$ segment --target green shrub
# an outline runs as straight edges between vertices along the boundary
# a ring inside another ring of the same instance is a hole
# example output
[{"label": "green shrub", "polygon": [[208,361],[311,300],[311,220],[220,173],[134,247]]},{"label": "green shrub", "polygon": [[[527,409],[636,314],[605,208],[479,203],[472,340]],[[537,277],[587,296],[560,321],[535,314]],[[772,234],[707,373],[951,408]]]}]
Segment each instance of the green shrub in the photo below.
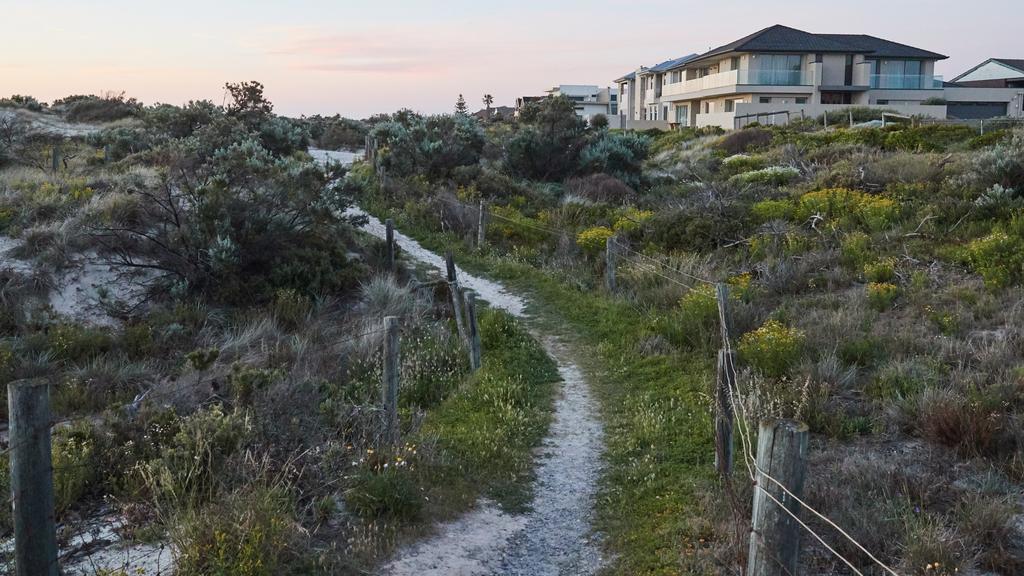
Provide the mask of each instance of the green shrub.
[{"label": "green shrub", "polygon": [[584,173],[607,173],[634,187],[639,186],[643,161],[647,158],[651,139],[633,132],[619,133],[603,132],[598,138],[592,141],[583,149],[579,159],[579,172]]},{"label": "green shrub", "polygon": [[294,505],[284,488],[257,487],[242,489],[232,493],[219,502],[182,514],[171,529],[171,537],[176,552],[175,573],[184,576],[275,576],[281,574],[312,573],[311,559],[304,546],[306,536],[294,518]]},{"label": "green shrub", "polygon": [[90,427],[85,426],[55,433],[52,444],[52,455],[54,474],[54,492],[55,504],[58,515],[62,515],[82,498],[95,480],[95,445]]},{"label": "green shrub", "polygon": [[871,195],[859,191],[840,188],[813,191],[805,194],[799,199],[795,215],[798,221],[808,221],[813,215],[825,218],[826,222],[846,228],[860,226],[872,231],[885,230],[894,224],[899,214],[899,207],[895,201],[886,197]]},{"label": "green shrub", "polygon": [[966,259],[972,268],[981,275],[986,285],[993,288],[1003,287],[1019,283],[1024,276],[1024,241],[1019,237],[997,229],[988,235],[970,242],[966,248]]},{"label": "green shrub", "polygon": [[614,232],[610,229],[604,226],[597,226],[581,231],[577,236],[576,242],[579,247],[587,253],[592,255],[597,254],[606,249],[607,240],[613,236]]},{"label": "green shrub", "polygon": [[424,498],[414,470],[413,449],[412,445],[394,450],[368,450],[357,470],[351,478],[351,482],[345,493],[346,502],[357,515],[366,518],[391,518],[403,520],[414,520],[420,516],[424,503]]},{"label": "green shrub", "polygon": [[752,126],[740,130],[736,130],[728,133],[719,140],[715,145],[717,149],[729,156],[744,153],[749,151],[766,147],[772,143],[773,136],[771,131],[761,128]]},{"label": "green shrub", "polygon": [[931,124],[915,127],[910,127],[890,132],[886,137],[884,147],[889,150],[900,150],[918,152],[940,152],[945,151],[955,144],[963,143],[975,136],[975,130],[969,126],[959,125],[951,125]]},{"label": "green shrub", "polygon": [[682,339],[680,343],[692,348],[701,348],[719,337],[719,313],[715,287],[707,284],[702,284],[687,292],[679,302],[679,308],[678,317],[670,316],[667,320],[673,324],[673,333],[679,336],[673,340]]},{"label": "green shrub", "polygon": [[890,282],[895,276],[895,260],[892,258],[884,258],[874,262],[866,263],[863,269],[864,276],[867,281],[876,283],[885,282]]},{"label": "green shrub", "polygon": [[794,216],[795,207],[794,203],[788,200],[765,200],[754,203],[751,207],[751,210],[756,220],[760,222],[767,222],[775,220],[789,220]]},{"label": "green shrub", "polygon": [[875,281],[867,284],[865,289],[868,303],[874,309],[880,311],[888,309],[895,301],[899,294],[899,288],[893,284],[885,282],[876,283]]},{"label": "green shrub", "polygon": [[871,237],[862,232],[856,231],[845,235],[841,243],[841,255],[844,264],[854,268],[860,268],[873,257]]},{"label": "green shrub", "polygon": [[758,184],[770,186],[782,186],[795,180],[800,176],[800,172],[795,168],[784,166],[772,166],[762,169],[738,174],[729,179],[730,183],[747,185]]},{"label": "green shrub", "polygon": [[729,177],[748,172],[760,170],[766,167],[766,162],[764,158],[759,156],[751,156],[744,154],[737,154],[726,158],[722,160],[720,172],[723,177]]},{"label": "green shrub", "polygon": [[741,357],[749,364],[767,376],[780,377],[786,374],[802,353],[805,337],[803,332],[794,328],[787,327],[776,320],[768,320],[759,328],[744,335],[740,340],[738,348]]}]

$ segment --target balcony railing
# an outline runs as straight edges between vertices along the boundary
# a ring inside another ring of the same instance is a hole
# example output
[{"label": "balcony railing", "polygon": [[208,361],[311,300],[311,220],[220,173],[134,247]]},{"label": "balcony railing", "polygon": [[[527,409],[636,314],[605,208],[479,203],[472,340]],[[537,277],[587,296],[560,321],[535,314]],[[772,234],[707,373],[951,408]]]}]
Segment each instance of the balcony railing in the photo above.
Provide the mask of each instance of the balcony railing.
[{"label": "balcony railing", "polygon": [[870,77],[870,87],[874,89],[891,89],[922,90],[943,89],[943,80],[942,76],[924,75],[880,74],[872,74]]},{"label": "balcony railing", "polygon": [[679,95],[719,88],[740,85],[804,86],[813,85],[812,74],[804,70],[753,70],[743,69],[722,72],[680,82],[665,84],[663,88],[663,96]]}]

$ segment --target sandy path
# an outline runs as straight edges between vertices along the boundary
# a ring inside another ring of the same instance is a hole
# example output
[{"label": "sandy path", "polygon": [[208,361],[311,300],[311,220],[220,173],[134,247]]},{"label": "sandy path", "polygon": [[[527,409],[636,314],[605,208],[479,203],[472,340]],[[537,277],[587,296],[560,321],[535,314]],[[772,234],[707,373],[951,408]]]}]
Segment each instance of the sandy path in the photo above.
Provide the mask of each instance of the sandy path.
[{"label": "sandy path", "polygon": [[[540,449],[531,511],[522,515],[508,515],[489,502],[481,502],[477,508],[455,521],[439,527],[437,535],[402,551],[382,572],[393,576],[434,575],[468,576],[498,574],[532,576],[593,574],[603,565],[599,544],[592,533],[591,518],[603,446],[603,428],[597,416],[597,407],[582,373],[565,345],[552,336],[535,333],[557,364],[563,383],[555,405],[554,421]],[[525,317],[526,301],[497,283],[471,275],[459,269],[461,285],[476,292],[493,307],[501,308],[518,317]],[[396,232],[396,241],[407,256],[444,271],[444,260],[401,233]],[[363,229],[378,237],[384,237],[384,225],[369,215],[369,222]]]}]

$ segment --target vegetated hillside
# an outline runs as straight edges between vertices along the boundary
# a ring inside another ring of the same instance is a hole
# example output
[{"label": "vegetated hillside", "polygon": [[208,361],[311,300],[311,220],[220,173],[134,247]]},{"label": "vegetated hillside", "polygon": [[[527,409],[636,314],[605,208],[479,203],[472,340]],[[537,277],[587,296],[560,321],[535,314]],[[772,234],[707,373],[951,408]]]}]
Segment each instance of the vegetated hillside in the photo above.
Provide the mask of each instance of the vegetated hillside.
[{"label": "vegetated hillside", "polygon": [[[372,130],[381,148],[376,167],[357,165],[349,181],[362,188],[360,202],[437,246],[460,241],[471,264],[530,288],[550,318],[568,323],[592,349],[594,368],[604,372],[600,391],[609,423],[607,465],[599,512],[617,573],[738,573],[746,555],[752,487],[739,460],[731,498],[713,477],[710,420],[714,352],[721,346],[714,290],[701,279],[731,284],[734,337],[750,419],[785,417],[806,421],[813,433],[806,499],[885,563],[907,574],[1020,573],[1024,568],[1020,491],[1024,479],[1021,304],[1024,261],[1024,130],[978,132],[968,126],[900,125],[823,130],[821,119],[772,128],[755,126],[725,134],[688,129],[672,133],[620,133],[582,124],[567,101],[555,99],[530,106],[516,123],[480,127],[466,117],[426,117],[400,113]],[[806,511],[805,520],[865,574],[880,569],[853,544]],[[804,533],[802,562],[808,573],[849,573],[841,561]],[[606,237],[621,242],[618,291],[608,295],[601,286]],[[473,252],[480,198],[490,205],[487,244]]]},{"label": "vegetated hillside", "polygon": [[[205,101],[148,107],[119,96],[66,99],[47,108],[18,97],[0,105],[36,108],[0,116],[0,380],[48,378],[55,420],[53,452],[62,567],[69,573],[137,574],[174,566],[174,574],[272,575],[306,573],[365,573],[404,539],[470,506],[483,494],[507,507],[520,507],[527,498],[533,451],[547,429],[557,371],[542,349],[513,318],[499,311],[481,310],[480,327],[485,356],[483,369],[470,375],[466,348],[455,332],[446,284],[427,283],[403,263],[396,278],[384,272],[382,245],[357,231],[361,218],[346,215],[353,191],[342,166],[318,166],[306,152],[312,122],[275,116],[258,83],[228,84],[232,99],[226,108]],[[386,443],[380,401],[384,316],[399,316],[401,325],[400,444]],[[9,452],[0,453],[0,493],[8,493]],[[81,133],[62,130],[71,121],[109,121]],[[9,555],[10,513],[0,509],[0,532]]]}]

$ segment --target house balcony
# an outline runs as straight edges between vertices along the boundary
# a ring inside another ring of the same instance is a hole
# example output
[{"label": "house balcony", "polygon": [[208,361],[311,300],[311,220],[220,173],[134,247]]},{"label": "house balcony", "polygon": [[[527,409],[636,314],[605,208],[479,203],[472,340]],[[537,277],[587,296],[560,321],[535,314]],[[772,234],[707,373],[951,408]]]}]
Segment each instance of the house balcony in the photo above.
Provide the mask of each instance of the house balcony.
[{"label": "house balcony", "polygon": [[927,90],[941,90],[945,87],[942,76],[924,75],[882,74],[871,74],[869,80],[871,89]]},{"label": "house balcony", "polygon": [[665,98],[684,96],[697,95],[703,96],[735,92],[737,86],[752,86],[809,87],[813,85],[814,74],[805,70],[754,70],[742,69],[711,74],[706,76],[665,85],[662,90]]}]

